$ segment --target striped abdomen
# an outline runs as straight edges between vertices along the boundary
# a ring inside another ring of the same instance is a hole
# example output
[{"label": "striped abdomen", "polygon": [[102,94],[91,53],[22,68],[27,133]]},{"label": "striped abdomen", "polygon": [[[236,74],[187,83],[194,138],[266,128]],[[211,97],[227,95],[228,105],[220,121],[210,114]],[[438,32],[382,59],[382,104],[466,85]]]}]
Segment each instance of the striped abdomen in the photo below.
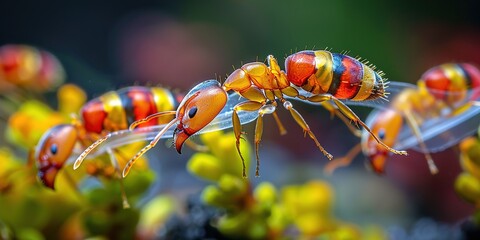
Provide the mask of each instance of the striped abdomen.
[{"label": "striped abdomen", "polygon": [[427,88],[436,98],[452,104],[465,99],[468,90],[474,89],[478,91],[480,87],[480,70],[471,64],[465,63],[458,64],[452,63],[447,64],[443,64],[430,69],[424,73],[419,81],[424,83]]},{"label": "striped abdomen", "polygon": [[384,82],[380,75],[372,69],[358,60],[343,54],[332,53],[327,51],[302,51],[288,56],[285,63],[286,67],[287,79],[295,85],[315,94],[329,93],[340,99],[350,99],[355,101],[359,101],[378,98],[385,96],[384,87]]},{"label": "striped abdomen", "polygon": [[[157,112],[175,110],[178,104],[177,100],[168,89],[153,87],[155,88],[139,87],[129,87],[116,91],[112,91],[90,101],[82,108],[81,112],[85,128],[89,132],[101,133],[102,131],[106,131],[110,132],[125,129],[133,122],[146,117]],[[165,123],[172,119],[171,115],[165,118],[154,119],[139,126],[149,126],[156,125],[160,123]]]}]

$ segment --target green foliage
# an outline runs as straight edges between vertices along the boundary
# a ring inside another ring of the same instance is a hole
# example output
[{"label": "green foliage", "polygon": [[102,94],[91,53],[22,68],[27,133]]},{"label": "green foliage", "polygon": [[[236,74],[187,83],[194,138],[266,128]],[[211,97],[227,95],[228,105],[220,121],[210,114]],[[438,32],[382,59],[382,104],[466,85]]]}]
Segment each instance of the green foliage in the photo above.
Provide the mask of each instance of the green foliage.
[{"label": "green foliage", "polygon": [[462,167],[464,171],[459,175],[455,181],[455,185],[454,186],[457,193],[465,200],[473,204],[476,208],[475,212],[473,215],[473,219],[476,225],[480,227],[480,211],[479,207],[480,201],[480,139],[477,137],[471,137],[463,140],[460,144],[460,162]]},{"label": "green foliage", "polygon": [[[198,177],[213,182],[202,190],[201,198],[207,204],[224,210],[224,214],[217,219],[213,224],[222,234],[234,239],[253,239],[282,238],[288,236],[288,232],[299,233],[293,235],[294,238],[305,238],[318,237],[328,239],[361,239],[363,234],[360,228],[352,224],[340,222],[334,218],[332,211],[334,200],[332,187],[324,181],[315,180],[302,185],[295,185],[285,186],[279,190],[270,182],[261,182],[254,188],[248,179],[242,177],[240,160],[235,148],[235,137],[230,133],[217,132],[201,135],[202,140],[209,148],[211,152],[194,154],[189,161],[187,167],[191,173]],[[250,146],[248,142],[242,142],[242,152],[248,165],[250,162]],[[383,232],[378,234],[368,234],[374,239],[385,239]],[[235,159],[237,162],[229,161]]]}]

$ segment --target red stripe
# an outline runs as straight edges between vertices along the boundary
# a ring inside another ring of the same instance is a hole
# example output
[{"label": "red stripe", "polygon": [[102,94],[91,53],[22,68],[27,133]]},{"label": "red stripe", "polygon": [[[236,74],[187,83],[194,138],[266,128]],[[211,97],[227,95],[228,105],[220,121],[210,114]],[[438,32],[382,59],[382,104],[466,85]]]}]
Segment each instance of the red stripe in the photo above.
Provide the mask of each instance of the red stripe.
[{"label": "red stripe", "polygon": [[297,86],[302,86],[306,84],[308,79],[311,75],[315,74],[315,55],[313,51],[305,51],[293,54],[288,57],[285,62],[288,81],[292,83]]},{"label": "red stripe", "polygon": [[89,132],[101,133],[103,129],[104,129],[103,124],[107,115],[107,114],[104,110],[103,104],[99,99],[95,99],[90,101],[82,108],[81,112],[83,119],[86,131]]},{"label": "red stripe", "polygon": [[421,78],[422,79],[424,80],[426,85],[429,90],[433,90],[432,93],[438,99],[444,99],[448,96],[445,94],[449,92],[449,90],[451,82],[449,78],[445,75],[445,73],[442,68],[438,67],[436,67],[432,69],[423,74]]},{"label": "red stripe", "polygon": [[[131,101],[133,111],[134,119],[137,120],[142,119],[156,112],[157,112],[156,106],[154,101],[153,94],[149,91],[145,91],[145,89],[131,89],[127,94]],[[140,125],[141,127],[157,125],[157,119],[153,119],[150,121]]]},{"label": "red stripe", "polygon": [[363,75],[363,68],[361,63],[357,60],[348,56],[344,56],[342,60],[342,64],[344,68],[344,70],[339,79],[340,81],[339,86],[334,96],[340,99],[350,99],[354,97],[358,92],[360,88]]}]

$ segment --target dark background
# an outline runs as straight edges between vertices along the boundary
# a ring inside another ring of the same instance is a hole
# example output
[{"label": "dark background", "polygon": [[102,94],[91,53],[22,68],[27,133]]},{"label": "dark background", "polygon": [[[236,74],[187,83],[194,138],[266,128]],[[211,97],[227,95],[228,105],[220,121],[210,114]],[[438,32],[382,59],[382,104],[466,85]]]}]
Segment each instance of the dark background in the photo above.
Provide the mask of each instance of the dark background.
[{"label": "dark background", "polygon": [[[175,39],[189,39],[183,42],[212,50],[211,54],[221,59],[212,64],[206,64],[210,69],[191,74],[197,77],[180,77],[187,72],[198,67],[190,65],[182,66],[183,71],[177,73],[182,82],[194,83],[206,78],[212,78],[217,74],[223,76],[231,72],[231,66],[258,59],[262,61],[270,53],[281,59],[292,52],[305,49],[330,49],[336,52],[348,51],[350,55],[365,58],[387,73],[391,80],[414,82],[425,69],[446,61],[468,61],[479,62],[478,47],[480,19],[478,13],[480,5],[477,1],[392,1],[368,0],[360,2],[334,1],[307,1],[295,4],[281,3],[274,1],[201,1],[3,1],[0,17],[0,43],[25,43],[47,49],[58,55],[66,63],[71,81],[91,83],[90,74],[100,75],[115,86],[130,84],[130,81],[177,82],[166,79],[141,79],[127,72],[132,60],[124,54],[128,45],[142,43],[139,39],[151,36],[153,31],[161,31],[171,25],[187,34],[178,33],[170,39],[159,39],[158,43],[167,43],[173,48],[162,57],[176,63],[175,58],[193,46],[174,46]],[[157,68],[170,68],[157,63]]]}]

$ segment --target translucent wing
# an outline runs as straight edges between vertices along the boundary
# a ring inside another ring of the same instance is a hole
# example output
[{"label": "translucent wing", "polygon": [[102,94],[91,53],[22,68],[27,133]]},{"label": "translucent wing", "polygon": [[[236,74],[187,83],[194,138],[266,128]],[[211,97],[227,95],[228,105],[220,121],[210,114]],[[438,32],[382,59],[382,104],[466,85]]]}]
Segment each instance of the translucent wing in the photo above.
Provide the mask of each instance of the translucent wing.
[{"label": "translucent wing", "polygon": [[[474,134],[480,124],[480,107],[478,106],[472,105],[469,109],[458,115],[451,117],[441,117],[428,120],[421,125],[420,129],[426,145],[430,152],[437,152],[442,151],[458,143],[463,139]],[[404,129],[399,136],[396,146],[400,149],[407,149],[412,148],[419,151],[418,142],[408,127],[404,127]]]},{"label": "translucent wing", "polygon": [[[428,149],[431,153],[443,150],[454,145],[467,136],[471,135],[477,128],[480,123],[480,107],[473,105],[470,109],[459,115],[452,117],[445,117],[430,119],[424,122],[421,127],[421,131]],[[134,131],[123,130],[116,132],[114,136],[98,147],[97,151],[91,156],[104,152],[106,148],[113,148],[139,141],[151,140],[165,125],[158,125],[151,127],[139,128]],[[239,94],[233,93],[228,96],[227,104],[217,117],[211,123],[201,130],[198,134],[232,128],[231,116],[235,105],[245,100]],[[418,150],[418,142],[412,133],[409,127],[405,126],[400,134],[395,148],[400,149],[407,149],[412,148]],[[377,100],[361,101],[342,100],[348,105],[369,107],[381,110],[390,108],[390,102],[382,99]],[[389,93],[388,98],[392,99],[401,92],[407,89],[417,89],[416,85],[400,82],[391,81],[387,89]],[[258,111],[248,112],[243,110],[238,113],[242,125],[254,121],[258,116]],[[164,134],[162,138],[171,138],[174,129],[173,127]],[[287,98],[315,105],[320,104],[310,102],[296,98]],[[313,95],[303,90],[299,89],[300,94],[307,96]],[[372,121],[375,111],[366,120],[367,125]]]},{"label": "translucent wing", "polygon": [[[450,116],[445,116],[426,120],[420,127],[421,133],[429,152],[438,152],[446,149],[456,144],[464,138],[473,134],[480,125],[480,106],[473,105],[467,110],[458,115]],[[343,100],[347,105],[369,107],[376,109],[367,117],[366,123],[369,127],[380,110],[391,108],[390,102],[382,99],[377,100],[359,101]],[[405,125],[399,135],[395,148],[400,150],[411,149],[420,150],[417,138],[413,134],[408,125]],[[388,94],[388,99],[394,99],[398,94],[407,89],[417,89],[417,85],[401,82],[390,81],[387,90]],[[309,96],[313,94],[300,89],[301,95]],[[318,103],[313,103],[305,100],[300,100],[306,103],[311,104],[318,105]],[[470,90],[469,95],[474,93]],[[466,104],[466,102],[462,102],[461,104]],[[468,94],[466,99],[469,99]]]},{"label": "translucent wing", "polygon": [[[432,153],[442,151],[459,143],[463,139],[474,134],[480,124],[480,106],[473,105],[460,114],[452,116],[445,116],[429,119],[423,122],[420,127],[420,130],[428,151]],[[408,125],[405,123],[398,137],[394,148],[402,150],[411,149],[421,152],[417,138],[416,138]],[[371,127],[373,122],[383,107],[379,109],[373,110],[366,119],[366,124]]]},{"label": "translucent wing", "polygon": [[[157,126],[138,128],[134,131],[124,130],[118,131],[109,139],[105,143],[98,147],[96,151],[92,155],[100,154],[104,152],[106,148],[114,148],[132,143],[134,142],[151,140],[159,131],[165,127],[165,125],[157,125]],[[228,98],[227,104],[217,117],[208,125],[199,132],[199,134],[214,131],[231,128],[233,124],[232,123],[231,118],[233,111],[233,107],[237,104],[246,100],[236,93],[231,93]],[[347,104],[379,108],[384,108],[388,107],[388,101],[380,100],[374,100],[370,101],[358,102],[351,101],[347,101]],[[258,111],[246,112],[248,111],[240,111],[238,113],[242,125],[254,121],[258,116]],[[399,92],[406,88],[414,88],[415,85],[403,83],[391,82],[393,83],[389,89],[394,94]],[[174,126],[164,134],[162,138],[172,138]],[[312,94],[300,89],[301,94],[307,95],[307,96]],[[189,92],[195,92],[194,88]],[[299,100],[298,98],[294,98],[294,100]]]},{"label": "translucent wing", "polygon": [[[99,154],[104,153],[107,148],[116,148],[125,145],[140,141],[152,140],[160,130],[166,126],[164,125],[155,125],[157,126],[137,128],[133,131],[123,130],[115,132],[114,135],[103,144],[98,147],[95,153],[91,153],[92,157]],[[233,112],[233,107],[246,99],[235,93],[231,93],[228,97],[227,103],[223,109],[213,121],[199,132],[197,133],[200,134],[215,131],[232,128],[232,122],[231,120]],[[258,116],[258,112],[256,111],[249,112],[245,111],[240,111],[238,114],[242,125],[254,121]],[[172,127],[161,137],[166,139],[171,138],[173,134],[174,127]]]},{"label": "translucent wing", "polygon": [[[360,106],[373,108],[378,109],[383,109],[390,108],[390,102],[386,100],[382,99],[376,99],[372,100],[360,101],[345,100],[341,100],[346,104],[352,106]],[[416,85],[409,83],[390,81],[387,89],[388,95],[388,99],[392,99],[401,92],[407,89],[417,89]],[[302,89],[297,89],[301,95],[306,96],[312,96],[313,94]],[[310,104],[315,105],[319,105],[319,103],[310,102],[306,100],[302,100],[295,98],[287,97],[287,98],[296,100],[304,102]]]}]

